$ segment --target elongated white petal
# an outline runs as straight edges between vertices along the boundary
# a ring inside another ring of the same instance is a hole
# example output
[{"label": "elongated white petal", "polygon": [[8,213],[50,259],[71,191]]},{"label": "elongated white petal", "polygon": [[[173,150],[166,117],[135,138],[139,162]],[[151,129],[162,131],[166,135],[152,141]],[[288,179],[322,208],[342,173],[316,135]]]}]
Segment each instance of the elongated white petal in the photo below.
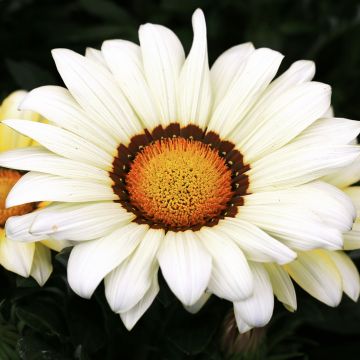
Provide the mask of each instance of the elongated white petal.
[{"label": "elongated white petal", "polygon": [[151,286],[154,277],[158,270],[158,264],[156,258],[156,253],[165,234],[163,230],[157,230],[149,229],[137,248],[131,256],[105,277],[105,285],[106,297],[110,306],[114,312],[124,312],[128,311],[136,305],[145,295]]},{"label": "elongated white petal", "polygon": [[195,124],[204,129],[207,123],[211,105],[212,93],[208,60],[205,17],[202,10],[198,9],[194,12],[192,20],[194,35],[193,43],[189,54],[181,70],[179,81],[179,99],[178,118],[182,126],[185,126],[191,123]]},{"label": "elongated white petal", "polygon": [[113,158],[112,156],[81,137],[61,128],[55,126],[24,120],[18,120],[5,120],[4,123],[19,132],[34,139],[53,152],[64,157],[82,162],[107,170],[111,169]]},{"label": "elongated white petal", "polygon": [[323,118],[317,120],[310,126],[303,131],[294,141],[302,142],[303,146],[307,146],[312,144],[321,142],[336,145],[348,144],[356,138],[360,131],[360,126],[359,121],[352,120],[341,118]]},{"label": "elongated white petal", "polygon": [[299,205],[320,216],[321,221],[343,232],[350,230],[356,215],[356,210],[350,198],[344,192],[333,186],[320,181],[317,181],[289,189],[260,192],[246,196],[245,201],[245,205],[265,205],[290,204]]},{"label": "elongated white petal", "polygon": [[112,181],[106,171],[90,165],[61,157],[41,147],[29,147],[25,148],[12,150],[6,152],[0,153],[0,166],[15,169],[29,171],[34,171],[71,178],[92,179],[107,183],[111,186]]},{"label": "elongated white petal", "polygon": [[211,257],[205,249],[200,240],[196,237],[192,231],[189,230],[184,232],[167,232],[165,238],[162,243],[158,253],[158,260],[164,277],[170,288],[183,304],[189,306],[195,304],[202,295],[207,287],[210,278],[211,270]]},{"label": "elongated white petal", "polygon": [[295,85],[300,84],[311,81],[315,74],[315,64],[313,61],[305,60],[300,60],[295,62],[282,74],[272,81],[265,91],[256,107],[258,107],[261,103],[261,106],[266,107],[275,97],[279,96],[285,92],[291,87]]},{"label": "elongated white petal", "polygon": [[[286,144],[321,116],[330,104],[331,90],[329,86],[321,83],[313,82],[309,82],[294,86],[279,96],[276,96],[266,107],[254,112],[250,121],[253,128],[246,133],[242,133],[242,128],[233,136],[229,137],[241,148],[243,153],[246,154],[245,161],[250,163],[258,159],[269,151],[274,151]],[[240,136],[237,139],[236,135]]]},{"label": "elongated white petal", "polygon": [[93,61],[106,67],[106,63],[103,55],[101,51],[100,50],[89,47],[87,47],[85,52],[85,56]]},{"label": "elongated white petal", "polygon": [[48,235],[36,236],[30,233],[30,228],[37,214],[42,213],[40,212],[44,210],[38,210],[24,215],[11,217],[6,221],[5,228],[7,237],[13,241],[28,242],[35,242],[45,240],[49,237],[46,236]]},{"label": "elongated white petal", "polygon": [[85,298],[90,298],[93,293],[103,278],[129,256],[134,250],[144,236],[147,230],[148,226],[131,223],[116,230],[108,236],[95,240],[82,243],[74,247],[71,252],[68,264],[68,280],[71,287],[77,294]]},{"label": "elongated white petal", "polygon": [[296,295],[293,283],[288,274],[282,267],[276,264],[268,263],[264,265],[266,270],[267,270],[271,283],[273,291],[278,300],[282,302],[287,309],[294,312],[297,308],[297,302]]},{"label": "elongated white petal", "polygon": [[129,331],[135,326],[138,321],[146,311],[151,305],[156,297],[159,291],[159,286],[157,276],[155,273],[151,286],[139,302],[133,308],[126,312],[120,314],[121,319],[126,327]]},{"label": "elongated white petal", "polygon": [[96,118],[91,118],[90,114],[85,112],[76,101],[67,89],[59,86],[42,86],[31,91],[20,105],[22,109],[30,109],[39,113],[57,125],[76,134],[112,154],[119,144],[112,132],[102,122]]},{"label": "elongated white petal", "polygon": [[[245,139],[246,139],[260,123],[263,124],[261,114],[267,111],[279,98],[283,97],[285,93],[298,84],[302,84],[311,80],[315,73],[315,64],[311,61],[301,60],[292,64],[287,71],[270,83],[268,87],[263,92],[253,108],[249,112],[244,119],[241,125],[234,132],[230,134],[231,138],[238,144],[243,144]],[[276,129],[272,129],[273,132]]]},{"label": "elongated white petal", "polygon": [[284,268],[294,280],[296,282],[306,291],[312,296],[330,306],[336,307],[340,303],[342,295],[342,280],[334,262],[330,258],[324,250],[313,250],[307,252],[299,253],[297,258],[294,262],[284,265]]},{"label": "elongated white petal", "polygon": [[351,231],[344,233],[343,237],[344,239],[344,250],[353,250],[360,249],[360,221],[359,223],[357,219],[357,222],[353,224],[353,227]]},{"label": "elongated white petal", "polygon": [[180,41],[172,31],[165,27],[159,25],[149,24],[145,24],[140,27],[139,32],[139,37],[146,80],[156,102],[160,116],[159,120],[162,125],[166,125],[177,120],[177,95],[178,79],[180,71],[185,59],[184,51]]},{"label": "elongated white petal", "polygon": [[125,95],[133,107],[139,118],[146,128],[150,131],[159,124],[160,112],[148,85],[145,78],[141,55],[141,50],[138,45],[128,41],[122,40],[112,40],[103,42],[102,51],[107,64],[111,70]]},{"label": "elongated white petal", "polygon": [[18,148],[21,148],[34,145],[32,139],[22,135],[15,132],[11,129],[1,123],[3,120],[11,118],[31,120],[34,121],[44,121],[39,114],[31,111],[27,111],[19,110],[19,105],[23,100],[26,96],[27,92],[22,90],[17,91],[13,92],[4,99],[1,104],[0,119],[0,152],[1,152]]},{"label": "elongated white petal", "polygon": [[211,292],[220,297],[232,301],[236,301],[247,298],[252,294],[253,288],[253,277],[246,259],[239,247],[225,235],[220,233],[213,228],[203,227],[196,233],[201,240],[203,244],[212,257],[212,270],[211,277],[208,288]]},{"label": "elongated white petal", "polygon": [[184,306],[185,309],[189,312],[193,314],[199,312],[209,299],[211,297],[211,293],[207,292],[205,292],[199,299],[197,302],[190,306]]},{"label": "elongated white petal", "polygon": [[235,77],[237,72],[240,71],[242,66],[245,66],[245,61],[250,54],[255,50],[252,43],[248,42],[248,43],[241,44],[233,47],[229,49],[219,56],[213,65],[212,65],[210,73],[212,86],[214,95],[214,107],[222,100]]},{"label": "elongated white petal", "polygon": [[342,245],[342,235],[340,231],[322,223],[321,218],[300,206],[281,204],[273,205],[243,206],[239,214],[239,218],[254,224],[258,226],[273,236],[292,248],[298,250],[308,250],[318,248],[327,248],[332,250],[341,249]]},{"label": "elongated white petal", "polygon": [[35,244],[31,243],[21,243],[12,241],[7,238],[4,230],[0,228],[0,264],[6,269],[22,276],[27,277],[30,275],[31,268],[33,260],[35,248]]},{"label": "elongated white petal", "polygon": [[254,290],[253,295],[246,299],[238,302],[234,302],[234,307],[235,313],[238,313],[239,317],[245,321],[249,326],[258,327],[265,326],[270,320],[273,312],[274,300],[273,292],[269,276],[263,265],[256,263],[249,263],[254,279]]},{"label": "elongated white petal", "polygon": [[107,185],[82,179],[76,179],[64,178],[57,176],[33,172],[29,172],[23,176],[14,186],[8,196],[6,202],[6,206],[9,207],[31,202],[46,201],[81,202],[98,201],[115,200],[118,198],[113,192],[111,187]]},{"label": "elongated white petal", "polygon": [[[360,157],[358,157],[350,164],[331,173],[324,177],[324,181],[333,184],[333,185],[343,189],[355,183],[359,180],[360,168]],[[360,210],[360,202],[358,207]]]},{"label": "elongated white petal", "polygon": [[41,244],[45,245],[48,248],[57,252],[59,252],[68,247],[70,247],[74,244],[71,241],[63,240],[46,239],[41,241]]},{"label": "elongated white petal", "polygon": [[275,75],[283,57],[279,52],[264,48],[255,50],[247,59],[245,65],[236,75],[224,98],[216,108],[209,122],[208,129],[217,132],[222,138],[226,138],[237,125],[241,123],[246,114],[259,98],[261,94],[268,85]]},{"label": "elongated white petal", "polygon": [[234,242],[238,244],[241,249],[249,260],[260,262],[271,262],[273,261],[282,264],[292,261],[297,257],[296,253],[288,247],[270,236],[252,223],[241,220],[241,218],[226,218],[219,222],[220,229],[230,237]]},{"label": "elongated white petal", "polygon": [[295,142],[284,147],[266,156],[252,164],[248,174],[250,178],[249,192],[263,191],[300,185],[316,179],[329,173],[334,170],[350,164],[359,156],[360,148],[355,146],[347,145],[333,145],[325,144],[321,146],[317,145],[308,146],[304,146]]},{"label": "elongated white petal", "polygon": [[135,215],[125,210],[119,203],[109,202],[98,202],[94,203],[67,204],[60,209],[56,206],[50,205],[36,216],[31,226],[30,231],[34,236],[48,235],[57,240],[64,240],[79,241],[96,239],[107,235],[118,227],[126,225],[134,219]]},{"label": "elongated white petal", "polygon": [[240,334],[243,334],[247,332],[253,328],[253,327],[249,325],[240,317],[239,312],[235,311],[235,307],[234,310],[234,312],[237,326]]},{"label": "elongated white petal", "polygon": [[53,269],[51,259],[51,251],[45,246],[38,242],[35,246],[34,256],[30,274],[31,278],[32,277],[37,281],[40,286],[43,286],[50,276]]},{"label": "elongated white petal", "polygon": [[343,252],[339,251],[334,252],[332,251],[327,251],[327,254],[332,260],[335,264],[338,271],[342,279],[342,284],[343,290],[352,300],[356,302],[358,300],[360,291],[360,282],[359,273],[357,268],[348,255]]},{"label": "elongated white petal", "polygon": [[52,52],[57,68],[64,82],[71,93],[80,105],[89,113],[92,118],[96,118],[98,122],[102,122],[106,126],[107,130],[112,132],[118,141],[126,144],[130,138],[141,131],[141,125],[131,108],[124,95],[109,72],[101,65],[70,50],[64,49],[55,49]]}]

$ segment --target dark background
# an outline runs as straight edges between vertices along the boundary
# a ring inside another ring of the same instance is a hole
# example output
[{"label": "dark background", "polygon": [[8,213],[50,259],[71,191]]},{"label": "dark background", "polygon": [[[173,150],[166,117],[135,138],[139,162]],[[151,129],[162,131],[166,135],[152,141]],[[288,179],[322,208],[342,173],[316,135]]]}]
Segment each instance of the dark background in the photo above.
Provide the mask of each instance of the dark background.
[{"label": "dark background", "polygon": [[[239,0],[209,1],[172,0],[154,1],[137,0],[120,2],[113,0],[0,0],[0,99],[4,98],[8,93],[19,88],[30,89],[40,85],[61,83],[50,55],[51,48],[64,47],[83,53],[87,46],[99,48],[103,39],[120,38],[137,41],[137,27],[144,22],[160,23],[174,29],[188,50],[192,40],[191,15],[196,6],[205,11],[208,27],[209,53],[211,64],[222,51],[241,42],[252,41],[256,47],[268,46],[286,55],[282,70],[298,58],[315,60],[317,67],[316,79],[333,86],[333,103],[336,115],[360,120],[360,2],[355,0],[338,1],[324,0],[265,0],[243,1]],[[224,319],[231,309],[231,304],[213,298],[197,316],[188,316],[163,283],[160,295],[148,312],[131,333],[127,332],[116,315],[108,309],[101,286],[90,301],[77,298],[66,285],[66,260],[68,255],[67,251],[54,257],[56,272],[42,290],[30,279],[24,280],[0,269],[0,360],[17,359],[34,360],[105,359],[146,360],[166,359],[170,360],[193,359],[215,360],[228,359],[268,359],[272,360],[293,359],[360,359],[360,304],[354,304],[345,297],[340,307],[333,309],[324,306],[297,288],[300,309],[294,314],[287,313],[277,304],[274,317],[265,333],[254,333],[251,339],[242,339],[242,345],[258,344],[245,354],[229,355],[233,347],[231,338],[222,346]],[[358,254],[351,254],[359,266]]]}]

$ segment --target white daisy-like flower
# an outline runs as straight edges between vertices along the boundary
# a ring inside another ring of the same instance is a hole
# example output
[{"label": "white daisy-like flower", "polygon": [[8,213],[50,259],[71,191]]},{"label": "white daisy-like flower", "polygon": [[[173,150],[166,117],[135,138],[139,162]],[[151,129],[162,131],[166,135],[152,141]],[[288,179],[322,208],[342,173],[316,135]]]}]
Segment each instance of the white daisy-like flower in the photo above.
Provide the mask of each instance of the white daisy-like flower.
[{"label": "white daisy-like flower", "polygon": [[8,119],[6,125],[36,140],[46,148],[19,150],[0,156],[0,165],[31,171],[14,186],[7,200],[8,206],[46,200],[57,203],[39,212],[35,219],[26,216],[10,218],[7,223],[8,236],[15,240],[22,240],[18,233],[20,226],[27,227],[32,236],[49,236],[76,242],[68,261],[68,279],[73,291],[88,299],[104,278],[106,297],[113,311],[119,313],[126,327],[131,329],[153,301],[159,291],[158,278],[159,266],[168,286],[190,312],[198,311],[211,293],[233,302],[239,330],[243,332],[250,328],[265,325],[273,315],[274,295],[291,310],[296,309],[296,297],[291,277],[312,295],[331,306],[336,306],[350,286],[354,296],[359,283],[346,283],[343,269],[332,256],[332,251],[342,249],[342,233],[351,229],[355,213],[354,205],[343,192],[319,179],[329,173],[352,162],[359,155],[359,147],[347,144],[359,134],[359,122],[337,118],[321,118],[329,110],[331,91],[328,85],[311,81],[316,69],[311,61],[299,61],[274,80],[283,56],[278,52],[266,48],[256,49],[249,43],[236,46],[223,53],[209,70],[205,19],[200,9],[193,14],[194,41],[187,57],[177,36],[169,29],[159,25],[148,24],[141,26],[139,32],[140,46],[125,40],[105,41],[100,52],[90,49],[85,57],[65,49],[54,50],[53,55],[58,69],[67,87],[46,86],[33,90],[22,104],[22,108],[37,111],[52,121],[53,125]]},{"label": "white daisy-like flower", "polygon": [[[43,206],[43,204],[36,202],[24,204],[5,209],[5,201],[8,193],[15,184],[23,175],[21,172],[3,167],[0,167],[0,264],[8,270],[25,277],[32,276],[41,286],[45,283],[52,271],[50,247],[55,250],[60,250],[63,244],[45,238],[44,241],[35,243],[31,242],[25,243],[10,241],[6,236],[4,228],[7,219],[14,215],[21,215],[30,213],[35,214],[34,211]],[[18,111],[18,106],[27,94],[25,91],[16,91],[9,95],[3,102],[0,107],[0,122],[4,119],[9,118],[23,119],[40,122],[45,121],[39,114],[29,111]],[[33,146],[33,140],[19,134],[8,127],[0,123],[0,153],[10,150]],[[27,230],[23,235],[23,240],[29,237]]]}]

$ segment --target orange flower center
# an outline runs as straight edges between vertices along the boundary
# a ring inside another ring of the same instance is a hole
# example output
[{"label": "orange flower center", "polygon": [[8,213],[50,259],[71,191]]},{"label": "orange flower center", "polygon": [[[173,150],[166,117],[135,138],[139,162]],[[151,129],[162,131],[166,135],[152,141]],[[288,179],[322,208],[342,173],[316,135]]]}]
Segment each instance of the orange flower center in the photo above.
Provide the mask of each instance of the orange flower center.
[{"label": "orange flower center", "polygon": [[187,227],[201,225],[218,216],[226,207],[233,194],[231,183],[231,170],[227,167],[224,159],[219,156],[218,151],[199,141],[189,140],[180,137],[171,139],[158,140],[147,146],[137,154],[126,177],[126,188],[129,194],[131,204],[140,210],[144,216],[155,224],[159,223],[173,228]]},{"label": "orange flower center", "polygon": [[31,203],[12,207],[6,209],[5,206],[6,198],[8,194],[12,188],[15,184],[22,176],[18,171],[0,168],[0,227],[4,227],[6,221],[9,217],[17,215],[22,215],[31,212],[35,209],[35,204]]}]

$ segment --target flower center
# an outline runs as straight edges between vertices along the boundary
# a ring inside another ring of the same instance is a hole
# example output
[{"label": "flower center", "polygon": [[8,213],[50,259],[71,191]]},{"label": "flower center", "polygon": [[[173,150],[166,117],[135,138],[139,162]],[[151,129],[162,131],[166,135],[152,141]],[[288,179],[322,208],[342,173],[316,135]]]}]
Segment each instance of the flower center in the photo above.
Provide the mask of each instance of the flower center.
[{"label": "flower center", "polygon": [[15,184],[22,176],[18,171],[0,168],[0,227],[4,227],[6,221],[9,217],[17,215],[22,215],[33,211],[37,207],[33,203],[16,206],[9,208],[5,209],[5,203],[7,195]]},{"label": "flower center", "polygon": [[147,146],[136,156],[126,177],[126,187],[129,193],[131,203],[141,211],[145,217],[155,223],[160,223],[170,227],[189,227],[204,224],[211,219],[220,215],[221,211],[225,209],[233,194],[231,183],[231,170],[227,167],[224,159],[219,156],[217,151],[210,148],[210,146],[199,141],[189,140],[182,138],[156,140],[153,144]]},{"label": "flower center", "polygon": [[226,140],[222,140],[215,132],[208,132],[192,124],[183,127],[178,123],[172,123],[164,127],[160,125],[150,131],[146,129],[142,132],[132,137],[128,145],[119,144],[109,175],[113,182],[112,188],[123,208],[135,215],[134,222],[141,224],[147,224],[153,228],[161,228],[167,231],[184,231],[190,229],[197,232],[202,226],[213,227],[224,217],[235,217],[240,206],[244,204],[243,197],[248,194],[249,182],[247,172],[250,168],[249,164],[244,164],[242,154],[236,149],[234,144]]}]

